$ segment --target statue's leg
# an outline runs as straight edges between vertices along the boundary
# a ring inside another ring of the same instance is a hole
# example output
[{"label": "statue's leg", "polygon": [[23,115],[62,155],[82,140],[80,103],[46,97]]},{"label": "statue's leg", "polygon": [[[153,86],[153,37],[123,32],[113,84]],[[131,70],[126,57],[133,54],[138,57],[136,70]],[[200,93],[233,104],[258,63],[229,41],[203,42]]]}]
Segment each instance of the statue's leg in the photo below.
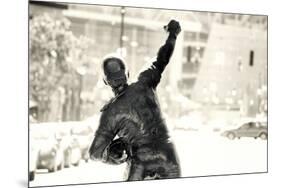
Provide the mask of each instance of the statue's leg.
[{"label": "statue's leg", "polygon": [[129,166],[129,169],[127,181],[131,181],[142,180],[144,179],[144,168],[143,164],[134,162],[135,161],[132,161]]}]

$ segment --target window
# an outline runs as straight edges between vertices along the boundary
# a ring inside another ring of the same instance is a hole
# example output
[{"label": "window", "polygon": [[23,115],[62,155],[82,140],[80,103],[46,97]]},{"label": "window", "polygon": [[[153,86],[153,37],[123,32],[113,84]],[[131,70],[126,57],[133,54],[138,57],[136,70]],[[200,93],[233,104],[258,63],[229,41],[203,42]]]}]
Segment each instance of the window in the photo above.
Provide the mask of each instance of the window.
[{"label": "window", "polygon": [[254,52],[255,51],[251,50],[250,53],[249,66],[253,66],[254,64]]}]

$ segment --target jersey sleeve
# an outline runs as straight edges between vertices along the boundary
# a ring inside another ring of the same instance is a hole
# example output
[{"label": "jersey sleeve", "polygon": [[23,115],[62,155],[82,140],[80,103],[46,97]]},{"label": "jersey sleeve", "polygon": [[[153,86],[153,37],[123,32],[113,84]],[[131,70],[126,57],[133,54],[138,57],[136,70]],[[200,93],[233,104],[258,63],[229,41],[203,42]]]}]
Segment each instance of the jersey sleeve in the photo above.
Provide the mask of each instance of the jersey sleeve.
[{"label": "jersey sleeve", "polygon": [[103,112],[101,116],[98,128],[96,132],[95,131],[95,136],[90,148],[89,152],[91,159],[96,160],[100,160],[104,162],[107,162],[108,160],[107,152],[107,148],[110,144],[114,138],[116,134],[113,127],[114,121],[111,117],[107,117],[107,113],[105,112]]},{"label": "jersey sleeve", "polygon": [[149,86],[150,87],[156,88],[159,83],[161,79],[161,76],[167,65],[168,64],[173,53],[176,41],[176,35],[170,34],[167,39],[164,45],[160,47],[160,48],[158,52],[156,61],[153,62],[150,68],[140,73],[138,80],[143,83]]}]

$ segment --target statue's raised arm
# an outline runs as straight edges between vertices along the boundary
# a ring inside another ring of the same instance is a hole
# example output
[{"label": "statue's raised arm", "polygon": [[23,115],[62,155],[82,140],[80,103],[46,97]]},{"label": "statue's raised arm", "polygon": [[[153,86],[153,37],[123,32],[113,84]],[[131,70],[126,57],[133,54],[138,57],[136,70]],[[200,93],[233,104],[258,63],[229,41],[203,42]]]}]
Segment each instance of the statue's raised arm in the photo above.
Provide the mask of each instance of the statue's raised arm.
[{"label": "statue's raised arm", "polygon": [[179,22],[175,21],[176,20],[171,20],[166,27],[165,25],[164,28],[169,34],[164,45],[160,47],[159,51],[158,52],[156,61],[152,63],[152,66],[148,69],[142,72],[139,76],[139,81],[143,82],[150,86],[150,87],[157,88],[155,87],[159,84],[161,77],[161,75],[169,62],[174,50],[176,42],[177,36],[180,33],[181,29]]}]

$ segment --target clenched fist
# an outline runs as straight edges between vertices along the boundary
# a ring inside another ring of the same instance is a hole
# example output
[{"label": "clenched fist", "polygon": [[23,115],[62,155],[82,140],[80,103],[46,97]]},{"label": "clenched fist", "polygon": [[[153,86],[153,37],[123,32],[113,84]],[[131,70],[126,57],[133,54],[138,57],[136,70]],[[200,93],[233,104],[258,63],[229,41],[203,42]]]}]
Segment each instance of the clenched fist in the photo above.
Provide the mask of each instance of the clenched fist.
[{"label": "clenched fist", "polygon": [[175,20],[171,20],[168,24],[169,25],[164,26],[164,29],[168,32],[172,34],[175,34],[176,36],[181,32],[181,28],[179,22]]}]

